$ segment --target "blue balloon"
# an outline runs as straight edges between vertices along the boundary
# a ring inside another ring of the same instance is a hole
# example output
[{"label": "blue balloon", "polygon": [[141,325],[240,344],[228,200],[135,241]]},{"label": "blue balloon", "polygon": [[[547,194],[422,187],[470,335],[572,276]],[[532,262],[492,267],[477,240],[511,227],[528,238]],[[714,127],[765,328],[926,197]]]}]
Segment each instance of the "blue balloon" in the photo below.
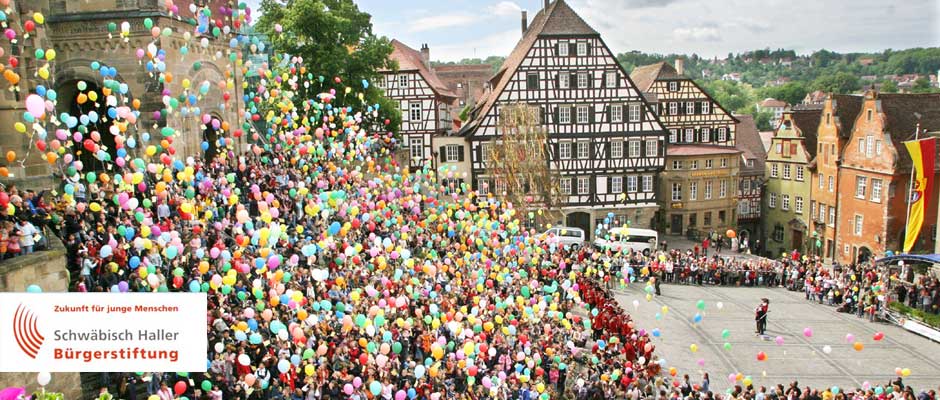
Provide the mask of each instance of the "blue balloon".
[{"label": "blue balloon", "polygon": [[254,344],[260,344],[263,340],[262,336],[258,333],[254,333],[249,336],[249,343]]},{"label": "blue balloon", "polygon": [[235,331],[235,339],[238,341],[245,341],[247,338],[247,336],[245,332],[238,330],[240,331]]},{"label": "blue balloon", "polygon": [[189,283],[189,288],[190,292],[195,293],[197,293],[201,291],[201,286],[199,282],[195,280],[194,280]]},{"label": "blue balloon", "polygon": [[31,284],[33,285],[29,285],[26,290],[27,293],[41,293],[42,291],[41,287],[35,284]]},{"label": "blue balloon", "polygon": [[133,256],[129,261],[129,266],[132,268],[136,268],[140,265],[141,261],[139,257],[137,256]]}]

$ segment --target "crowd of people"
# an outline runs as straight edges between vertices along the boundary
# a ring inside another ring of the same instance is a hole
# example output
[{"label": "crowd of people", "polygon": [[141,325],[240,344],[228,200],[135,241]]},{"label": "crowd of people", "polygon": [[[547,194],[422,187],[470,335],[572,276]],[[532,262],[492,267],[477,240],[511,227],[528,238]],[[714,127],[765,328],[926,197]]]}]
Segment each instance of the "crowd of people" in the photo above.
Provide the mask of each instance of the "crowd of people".
[{"label": "crowd of people", "polygon": [[21,191],[14,184],[7,187],[0,187],[0,210],[4,211],[0,217],[0,262],[20,256],[30,254],[38,250],[45,249],[48,245],[43,228],[49,223],[49,211],[51,207],[43,201],[43,193],[38,194],[32,190]]}]

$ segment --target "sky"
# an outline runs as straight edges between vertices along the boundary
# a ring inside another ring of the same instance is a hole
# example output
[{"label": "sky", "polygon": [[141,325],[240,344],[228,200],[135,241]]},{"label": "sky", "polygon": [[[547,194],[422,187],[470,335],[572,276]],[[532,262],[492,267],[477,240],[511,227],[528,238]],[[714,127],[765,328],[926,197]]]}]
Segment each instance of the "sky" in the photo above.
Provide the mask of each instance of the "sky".
[{"label": "sky", "polygon": [[[658,54],[680,53],[723,58],[728,54],[763,48],[786,48],[805,55],[821,48],[841,52],[858,52],[940,46],[940,0],[567,0],[570,6],[597,30],[615,54],[635,50]],[[530,21],[543,4],[543,0],[357,0],[360,9],[373,15],[374,30],[377,34],[397,39],[416,49],[426,42],[431,47],[431,60],[456,61],[465,58],[485,58],[491,55],[507,56],[521,36],[521,10],[527,10]]]}]

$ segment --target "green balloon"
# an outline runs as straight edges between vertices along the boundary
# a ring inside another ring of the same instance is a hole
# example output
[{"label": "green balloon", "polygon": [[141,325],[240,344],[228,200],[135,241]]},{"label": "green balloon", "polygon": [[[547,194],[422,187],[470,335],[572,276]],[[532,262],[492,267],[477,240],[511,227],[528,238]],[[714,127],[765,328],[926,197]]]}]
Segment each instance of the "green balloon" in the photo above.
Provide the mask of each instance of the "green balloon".
[{"label": "green balloon", "polygon": [[208,380],[203,380],[201,383],[201,387],[203,391],[210,391],[212,388],[212,383]]}]

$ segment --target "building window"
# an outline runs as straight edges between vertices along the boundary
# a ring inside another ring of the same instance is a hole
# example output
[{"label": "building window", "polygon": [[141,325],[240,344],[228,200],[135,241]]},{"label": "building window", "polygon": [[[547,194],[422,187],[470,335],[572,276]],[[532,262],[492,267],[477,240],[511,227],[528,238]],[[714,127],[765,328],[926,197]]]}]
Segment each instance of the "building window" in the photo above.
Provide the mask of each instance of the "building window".
[{"label": "building window", "polygon": [[618,104],[614,105],[611,105],[610,113],[611,115],[611,123],[619,123],[623,121],[623,106]]},{"label": "building window", "polygon": [[668,84],[668,90],[674,92],[679,90],[679,82],[675,81],[670,81]]},{"label": "building window", "polygon": [[867,120],[870,121],[872,120],[873,114],[872,110],[868,109],[870,110],[867,110]]},{"label": "building window", "polygon": [[746,201],[743,200],[738,203],[738,213],[742,215],[745,215],[750,213],[749,206],[751,205]]},{"label": "building window", "polygon": [[629,114],[628,113],[629,118],[629,122],[640,122],[641,118],[641,104],[629,104],[628,108]]},{"label": "building window", "polygon": [[689,216],[689,226],[691,227],[695,227],[697,224],[697,214],[695,213],[691,213]]},{"label": "building window", "polygon": [[857,237],[862,235],[863,227],[863,216],[861,215],[856,214],[854,217],[854,223],[853,230],[854,228],[854,233]]},{"label": "building window", "polygon": [[796,169],[796,180],[799,181],[804,181],[804,170],[802,166],[797,166]]},{"label": "building window", "polygon": [[776,193],[770,193],[769,196],[768,200],[768,204],[769,208],[775,208],[776,206]]},{"label": "building window", "polygon": [[726,142],[727,140],[727,128],[722,127],[717,129],[718,136],[717,140],[720,142]]},{"label": "building window", "polygon": [[874,148],[874,138],[871,134],[866,137],[866,157],[870,158],[873,156]]},{"label": "building window", "polygon": [[824,189],[825,185],[824,179],[825,181],[825,176],[822,174],[820,174],[818,178],[818,187],[820,190]]},{"label": "building window", "polygon": [[623,158],[623,141],[619,140],[611,141],[611,158],[616,159]]},{"label": "building window", "polygon": [[589,74],[585,72],[582,72],[577,74],[577,88],[583,89],[589,87]]},{"label": "building window", "polygon": [[639,158],[640,156],[640,149],[641,149],[639,140],[632,140],[630,141],[629,142],[629,157],[634,158]]},{"label": "building window", "polygon": [[613,176],[615,177],[611,177],[611,193],[621,193],[623,190],[623,177],[619,176]]},{"label": "building window", "polygon": [[877,140],[876,142],[875,140],[875,154],[877,155],[881,155],[883,150],[882,143],[882,141],[881,140]]},{"label": "building window", "polygon": [[876,202],[881,202],[882,184],[882,180],[878,179],[872,179],[872,186],[871,201]]},{"label": "building window", "polygon": [[489,193],[489,183],[488,179],[482,178],[481,178],[477,180],[478,184],[478,188],[477,192],[482,195],[485,195]]},{"label": "building window", "polygon": [[705,102],[701,102],[702,115],[703,114],[710,114],[711,110],[710,109],[710,103],[707,101],[703,101]]},{"label": "building window", "polygon": [[572,155],[572,142],[559,142],[559,158],[563,160],[571,159]]},{"label": "building window", "polygon": [[690,169],[694,170],[698,169],[698,160],[691,160],[690,163]]},{"label": "building window", "polygon": [[741,187],[742,191],[746,192],[750,191],[750,187],[751,181],[747,179],[743,179]]},{"label": "building window", "polygon": [[706,181],[704,185],[704,200],[708,200],[712,199],[712,181]]},{"label": "building window", "polygon": [[728,165],[727,158],[721,158],[720,161],[720,167],[722,168],[726,168]]},{"label": "building window", "polygon": [[784,211],[788,211],[790,207],[790,196],[787,194],[783,194],[781,197],[782,201],[781,202],[781,209]]},{"label": "building window", "polygon": [[674,128],[673,129],[669,129],[670,134],[669,138],[669,142],[672,143],[676,143],[678,140],[678,130]]},{"label": "building window", "polygon": [[409,142],[409,146],[411,159],[415,160],[419,160],[424,159],[424,147],[422,138],[416,138],[412,137]]},{"label": "building window", "polygon": [[681,183],[675,182],[673,183],[672,184],[672,201],[681,201],[682,199],[682,194]]},{"label": "building window", "polygon": [[713,167],[713,159],[706,159],[705,162],[705,169],[712,169]]},{"label": "building window", "polygon": [[772,236],[773,240],[777,241],[778,242],[783,242],[784,238],[784,229],[782,225],[779,224],[775,225],[774,230]]},{"label": "building window", "polygon": [[501,179],[494,179],[495,193],[498,195],[502,195],[506,193],[506,186],[507,184],[505,180]]},{"label": "building window", "polygon": [[695,102],[691,101],[687,101],[689,102],[686,102],[686,114],[695,114]]},{"label": "building window", "polygon": [[589,158],[589,150],[590,142],[586,141],[578,141],[577,144],[577,159],[585,159]]},{"label": "building window", "polygon": [[642,188],[643,192],[652,192],[653,190],[653,176],[649,175],[644,175],[643,178],[642,183],[643,187]]},{"label": "building window", "polygon": [[720,210],[718,214],[719,221],[719,225],[724,225],[726,222],[726,211],[722,210]]},{"label": "building window", "polygon": [[491,144],[489,143],[483,143],[480,148],[481,154],[480,158],[482,162],[488,162],[490,157]]},{"label": "building window", "polygon": [[865,199],[867,186],[867,177],[860,176],[856,178],[856,198]]},{"label": "building window", "polygon": [[865,139],[863,138],[859,138],[858,141],[859,153],[865,153]]},{"label": "building window", "polygon": [[561,106],[558,108],[559,124],[567,124],[571,123],[571,107],[565,106]]},{"label": "building window", "polygon": [[682,169],[682,165],[683,165],[681,160],[673,160],[673,164],[672,166],[674,170],[677,170]]},{"label": "building window", "polygon": [[835,225],[836,215],[836,208],[834,207],[829,207],[828,214],[829,214],[828,223],[829,226],[833,226]]},{"label": "building window", "polygon": [[570,77],[568,73],[566,72],[560,72],[558,76],[559,88],[562,89],[569,89],[570,85],[570,80],[569,82]]},{"label": "building window", "polygon": [[569,194],[569,196],[572,192],[572,178],[561,178],[560,183],[560,189],[562,194]]},{"label": "building window", "polygon": [[778,164],[776,163],[771,163],[771,177],[773,178],[777,178],[778,176]]},{"label": "building window", "polygon": [[410,121],[422,121],[422,106],[421,102],[412,102],[409,104],[410,110]]},{"label": "building window", "polygon": [[685,131],[685,142],[690,143],[694,142],[694,129],[692,128],[686,128]]},{"label": "building window", "polygon": [[577,180],[577,188],[578,194],[589,194],[590,190],[589,179],[589,177],[578,177]]},{"label": "building window", "polygon": [[399,86],[401,88],[407,88],[409,84],[409,82],[408,75],[404,74],[400,74],[398,78]]},{"label": "building window", "polygon": [[725,198],[727,194],[727,181],[725,180],[721,180],[719,186],[719,198]]},{"label": "building window", "polygon": [[670,102],[669,105],[669,115],[677,115],[678,113],[678,102]]},{"label": "building window", "polygon": [[558,55],[561,57],[565,57],[569,56],[569,43],[565,41],[563,41],[558,43]]},{"label": "building window", "polygon": [[710,128],[706,127],[702,127],[704,128],[701,128],[700,137],[700,141],[703,143],[707,143],[711,141],[710,134],[711,136]]},{"label": "building window", "polygon": [[799,214],[802,214],[803,210],[803,197],[799,196],[795,196],[795,212]]},{"label": "building window", "polygon": [[647,140],[646,143],[646,156],[649,157],[658,156],[657,141],[655,140]]},{"label": "building window", "polygon": [[445,162],[458,162],[460,155],[460,145],[446,145],[444,151],[445,149]]},{"label": "building window", "polygon": [[825,204],[819,204],[818,221],[823,221],[824,223],[826,216],[826,211],[827,209]]},{"label": "building window", "polygon": [[690,189],[689,198],[692,202],[693,201],[697,200],[697,182],[690,182],[689,185],[689,191]]},{"label": "building window", "polygon": [[791,165],[789,164],[784,164],[783,169],[783,179],[791,179]]},{"label": "building window", "polygon": [[527,74],[527,89],[530,90],[535,90],[539,88],[539,75],[536,73],[531,73]]},{"label": "building window", "polygon": [[606,72],[605,77],[605,85],[610,88],[613,88],[618,86],[617,74],[616,72]]},{"label": "building window", "polygon": [[830,192],[834,192],[834,178],[833,176],[829,176],[828,179],[828,191]]},{"label": "building window", "polygon": [[583,41],[579,42],[577,42],[577,56],[585,56],[587,55],[588,43]]},{"label": "building window", "polygon": [[580,105],[582,106],[577,106],[576,122],[580,124],[589,123],[589,106],[585,105]]},{"label": "building window", "polygon": [[627,179],[627,191],[630,193],[634,193],[638,191],[638,177],[636,176],[628,176]]},{"label": "building window", "polygon": [[708,211],[704,213],[704,215],[703,222],[705,227],[711,226],[712,220],[712,211]]}]

